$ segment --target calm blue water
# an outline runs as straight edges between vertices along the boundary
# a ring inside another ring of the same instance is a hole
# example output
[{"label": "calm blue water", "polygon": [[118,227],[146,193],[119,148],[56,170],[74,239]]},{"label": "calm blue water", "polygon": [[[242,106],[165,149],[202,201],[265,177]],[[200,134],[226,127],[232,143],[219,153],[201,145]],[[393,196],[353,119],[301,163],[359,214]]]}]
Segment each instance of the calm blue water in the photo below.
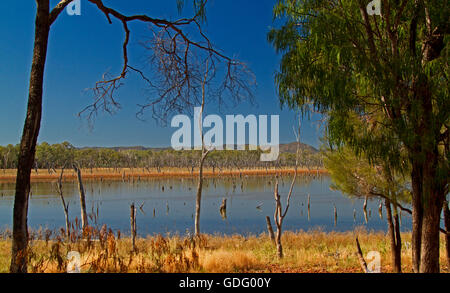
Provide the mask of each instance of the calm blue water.
[{"label": "calm blue water", "polygon": [[[188,230],[192,231],[194,223],[195,198],[197,179],[150,179],[132,183],[119,181],[85,181],[88,213],[99,211],[98,226],[105,224],[114,230],[119,230],[123,233],[130,233],[130,203],[135,202],[137,207],[143,204],[143,212],[138,208],[137,219],[138,233],[142,236],[150,234],[171,232],[183,234]],[[273,192],[275,177],[253,177],[229,178],[205,179],[201,216],[201,230],[205,233],[234,234],[258,234],[266,231],[265,216],[270,216],[272,221],[275,207]],[[300,176],[297,180],[288,213],[283,226],[284,230],[298,231],[302,230],[321,229],[325,231],[345,231],[352,230],[356,227],[364,226],[367,230],[386,231],[387,227],[384,207],[382,220],[379,216],[378,210],[379,200],[368,202],[368,222],[366,223],[362,208],[364,199],[350,199],[339,192],[330,190],[330,178],[326,176]],[[50,182],[32,183],[32,196],[29,208],[29,225],[34,229],[42,228],[57,229],[65,225],[62,204]],[[14,184],[0,183],[0,230],[12,226],[12,216]],[[80,216],[79,199],[76,182],[64,182],[64,193],[66,200],[70,202],[69,211],[71,221]],[[283,177],[278,183],[284,209],[291,178]],[[411,220],[409,215],[402,213],[402,230],[410,230]],[[227,198],[227,219],[222,219],[219,209],[223,198]],[[310,194],[310,216],[308,220],[307,203],[308,194]],[[334,225],[334,204],[337,208],[338,220]],[[356,210],[356,219],[353,218]]]}]

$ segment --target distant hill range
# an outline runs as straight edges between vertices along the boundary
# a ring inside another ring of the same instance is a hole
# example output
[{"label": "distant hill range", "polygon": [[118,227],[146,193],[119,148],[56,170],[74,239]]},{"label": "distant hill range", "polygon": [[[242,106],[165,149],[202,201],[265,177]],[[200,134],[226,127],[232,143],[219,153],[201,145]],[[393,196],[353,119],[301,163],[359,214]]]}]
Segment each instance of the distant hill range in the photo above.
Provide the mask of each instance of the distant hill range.
[{"label": "distant hill range", "polygon": [[[293,143],[284,144],[280,144],[280,153],[296,153],[297,149],[297,142],[291,142]],[[300,149],[303,150],[307,150],[312,153],[318,153],[319,151],[311,145],[300,143]]]},{"label": "distant hill range", "polygon": [[[169,147],[156,148],[140,146],[130,146],[124,147],[118,146],[120,147],[83,147],[79,149],[111,149],[116,151],[137,150],[143,150],[162,151],[170,149]],[[297,145],[296,141],[291,143],[285,144],[280,144],[280,153],[295,153],[297,149]],[[319,151],[311,145],[300,143],[300,149],[303,150],[307,150],[312,153],[316,153]]]}]

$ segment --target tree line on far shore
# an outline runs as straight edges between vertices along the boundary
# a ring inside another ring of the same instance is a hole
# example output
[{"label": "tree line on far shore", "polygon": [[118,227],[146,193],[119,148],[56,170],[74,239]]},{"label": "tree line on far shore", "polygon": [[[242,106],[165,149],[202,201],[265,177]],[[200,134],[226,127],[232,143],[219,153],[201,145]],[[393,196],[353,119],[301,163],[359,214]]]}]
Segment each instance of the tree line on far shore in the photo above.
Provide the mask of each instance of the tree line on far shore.
[{"label": "tree line on far shore", "polygon": [[[161,149],[91,148],[77,148],[68,142],[51,145],[44,142],[37,146],[34,169],[46,169],[50,172],[55,169],[66,167],[70,167],[75,163],[81,168],[91,169],[96,168],[128,168],[159,169],[168,167],[179,168],[185,168],[193,172],[201,155],[201,151],[194,150],[176,151],[172,149]],[[236,150],[232,151],[226,150],[224,151],[212,151],[205,163],[205,167],[219,170],[224,169],[259,168],[283,168],[295,166],[296,154],[288,152],[282,152],[276,161],[270,162],[260,162],[261,150],[253,151],[248,150],[242,151]],[[19,145],[0,146],[0,169],[16,169],[19,150]],[[300,154],[299,167],[314,169],[323,167],[323,155],[319,152],[315,152],[306,147],[301,149]]]}]

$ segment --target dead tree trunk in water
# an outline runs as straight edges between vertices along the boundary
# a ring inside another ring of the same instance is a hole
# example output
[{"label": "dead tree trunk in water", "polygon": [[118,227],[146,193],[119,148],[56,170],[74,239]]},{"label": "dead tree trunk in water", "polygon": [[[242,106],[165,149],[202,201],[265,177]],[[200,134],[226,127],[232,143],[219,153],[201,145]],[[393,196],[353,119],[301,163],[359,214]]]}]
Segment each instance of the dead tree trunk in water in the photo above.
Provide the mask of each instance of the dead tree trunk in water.
[{"label": "dead tree trunk in water", "polygon": [[336,205],[334,205],[334,225],[336,228],[337,224],[338,217]]},{"label": "dead tree trunk in water", "polygon": [[300,148],[300,139],[301,121],[299,117],[298,123],[299,123],[297,132],[294,131],[297,141],[296,161],[295,170],[294,176],[290,186],[289,192],[287,198],[286,208],[283,213],[281,203],[281,198],[278,192],[278,179],[275,184],[274,194],[276,206],[274,215],[274,219],[277,230],[275,241],[277,249],[277,255],[279,259],[283,258],[283,250],[281,241],[282,231],[282,225],[290,206],[290,201],[298,173],[299,152]]},{"label": "dead tree trunk in water", "polygon": [[60,176],[57,183],[56,184],[56,189],[59,196],[61,200],[65,216],[66,232],[67,241],[69,241],[70,237],[70,230],[69,211],[69,203],[70,202],[66,203],[63,195],[62,182],[64,171],[64,167],[61,172]]},{"label": "dead tree trunk in water", "polygon": [[83,232],[88,225],[88,218],[86,210],[85,191],[82,180],[82,176],[80,168],[78,166],[74,165],[74,169],[77,175],[79,192],[80,200],[81,213],[82,227]]},{"label": "dead tree trunk in water", "polygon": [[368,223],[367,208],[368,196],[366,196],[365,199],[363,206],[363,212],[366,224]]},{"label": "dead tree trunk in water", "polygon": [[130,220],[131,228],[132,246],[132,251],[135,252],[136,250],[135,241],[137,232],[136,221],[136,209],[134,203],[132,203],[130,209]]},{"label": "dead tree trunk in water", "polygon": [[209,152],[210,151],[204,151],[206,152],[202,152],[202,156],[200,160],[199,167],[199,180],[197,188],[196,200],[196,204],[195,225],[195,235],[198,236],[200,235],[200,219],[201,201],[202,197],[203,179],[203,168],[204,162]]},{"label": "dead tree trunk in water", "polygon": [[198,124],[201,137],[201,141],[202,145],[201,148],[202,152],[201,157],[199,163],[199,180],[197,189],[196,200],[195,228],[195,235],[198,236],[200,235],[200,215],[202,194],[203,182],[203,168],[204,162],[210,151],[205,147],[204,141],[203,130],[203,119],[202,119],[205,103],[205,98],[206,92],[205,87],[208,80],[208,76],[209,72],[208,62],[207,61],[204,78],[202,82],[202,101]]},{"label": "dead tree trunk in water", "polygon": [[275,185],[274,193],[275,201],[276,205],[274,218],[277,229],[275,240],[275,242],[277,250],[277,254],[278,258],[282,258],[283,256],[283,252],[281,240],[282,232],[282,225],[284,218],[284,216],[282,212],[281,201],[280,196],[278,192],[278,182],[276,182]]},{"label": "dead tree trunk in water", "polygon": [[220,213],[223,220],[224,218],[224,221],[227,217],[227,200],[225,197],[222,201],[222,203],[220,207]]},{"label": "dead tree trunk in water", "polygon": [[36,144],[39,133],[42,113],[42,100],[44,72],[47,52],[48,38],[51,24],[50,19],[49,0],[37,0],[37,10],[35,22],[35,34],[34,47],[30,79],[27,112],[19,151],[13,214],[13,236],[12,242],[10,272],[15,273],[27,273],[27,267],[28,230],[27,223],[28,203],[30,188],[30,177],[32,168],[35,160]]},{"label": "dead tree trunk in water", "polygon": [[310,194],[308,194],[307,205],[308,220],[309,222],[310,220]]}]

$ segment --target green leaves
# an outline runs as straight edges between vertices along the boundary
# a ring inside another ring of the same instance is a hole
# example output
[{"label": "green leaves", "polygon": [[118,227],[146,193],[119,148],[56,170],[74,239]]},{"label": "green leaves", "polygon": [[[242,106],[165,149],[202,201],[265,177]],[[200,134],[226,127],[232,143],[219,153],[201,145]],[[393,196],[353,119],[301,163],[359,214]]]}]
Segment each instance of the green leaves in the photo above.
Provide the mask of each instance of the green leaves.
[{"label": "green leaves", "polygon": [[[190,0],[190,2],[192,2],[194,12],[198,17],[200,20],[205,21],[206,21],[206,0]],[[183,9],[185,5],[186,1],[187,0],[176,0],[177,8],[180,14]]]},{"label": "green leaves", "polygon": [[[382,15],[365,17],[363,13],[368,2],[361,0],[339,1],[297,0],[280,0],[274,8],[274,16],[284,22],[283,26],[270,30],[268,40],[282,56],[279,70],[275,78],[281,104],[296,110],[308,111],[315,110],[328,116],[327,136],[331,144],[349,146],[358,154],[362,153],[371,161],[382,160],[391,167],[400,170],[409,169],[405,160],[406,154],[414,149],[430,153],[439,143],[437,137],[448,127],[450,107],[449,95],[448,32],[449,7],[440,1],[429,1],[418,6],[415,1],[387,1],[383,4]],[[448,171],[448,158],[441,150],[440,166]],[[415,153],[417,160],[422,157]]]},{"label": "green leaves", "polygon": [[404,176],[395,173],[379,164],[372,164],[361,158],[364,154],[357,155],[353,150],[348,147],[343,147],[333,151],[329,149],[324,151],[324,160],[325,166],[330,173],[333,183],[333,188],[341,191],[351,197],[378,197],[381,195],[392,200],[404,202],[408,203],[411,198],[411,191],[408,189],[409,183]]}]

